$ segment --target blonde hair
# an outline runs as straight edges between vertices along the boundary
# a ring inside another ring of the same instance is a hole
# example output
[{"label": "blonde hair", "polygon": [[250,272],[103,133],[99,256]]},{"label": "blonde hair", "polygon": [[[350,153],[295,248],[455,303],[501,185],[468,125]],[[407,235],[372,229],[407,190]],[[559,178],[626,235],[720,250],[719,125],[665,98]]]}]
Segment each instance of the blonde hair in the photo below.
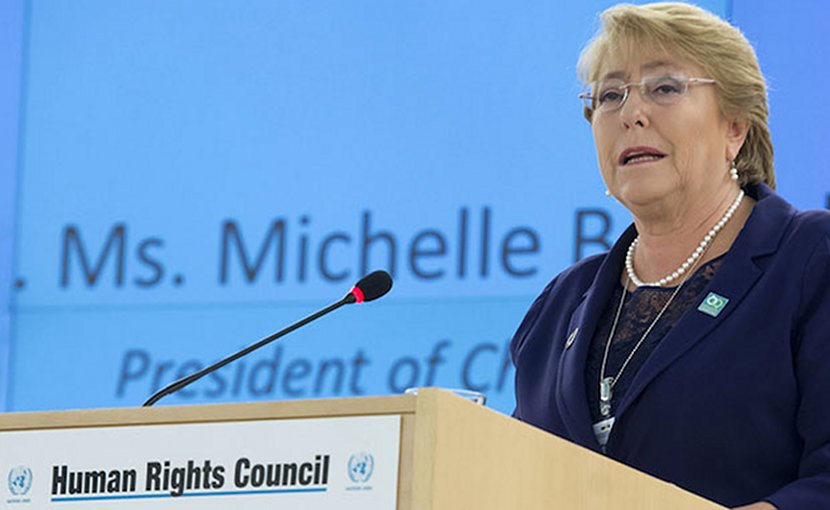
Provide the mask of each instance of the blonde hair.
[{"label": "blonde hair", "polygon": [[[742,184],[763,182],[774,189],[776,185],[773,160],[773,150],[768,123],[769,113],[765,80],[760,70],[754,50],[740,31],[712,13],[693,5],[677,2],[662,2],[639,6],[623,4],[609,8],[601,14],[602,26],[581,54],[578,64],[579,77],[585,85],[596,82],[606,61],[614,54],[652,49],[667,52],[700,66],[715,82],[719,107],[725,116],[746,121],[749,127],[746,139],[734,161]],[[591,121],[591,110],[586,107],[585,116]]]}]

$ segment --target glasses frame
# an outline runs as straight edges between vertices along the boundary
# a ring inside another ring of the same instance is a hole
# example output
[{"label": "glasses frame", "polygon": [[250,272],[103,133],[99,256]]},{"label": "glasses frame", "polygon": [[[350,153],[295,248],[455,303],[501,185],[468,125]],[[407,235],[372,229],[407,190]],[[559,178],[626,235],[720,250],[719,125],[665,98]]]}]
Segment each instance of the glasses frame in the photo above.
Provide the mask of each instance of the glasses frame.
[{"label": "glasses frame", "polygon": [[[669,78],[676,80],[684,86],[677,96],[679,100],[687,94],[690,85],[703,84],[715,84],[716,80],[710,78],[696,77],[692,77],[688,78],[683,76],[669,75],[662,76],[646,77],[637,82],[624,83],[620,87],[623,91],[623,97],[617,106],[610,108],[595,108],[594,105],[599,99],[590,92],[582,92],[578,96],[583,102],[586,112],[590,115],[599,111],[603,113],[609,113],[621,109],[626,102],[630,95],[630,87],[636,87],[639,91],[641,96],[649,101],[662,106],[666,106],[677,103],[660,104],[652,99],[651,95],[646,92],[646,84],[647,81]],[[600,82],[594,82],[593,87],[598,86]]]}]

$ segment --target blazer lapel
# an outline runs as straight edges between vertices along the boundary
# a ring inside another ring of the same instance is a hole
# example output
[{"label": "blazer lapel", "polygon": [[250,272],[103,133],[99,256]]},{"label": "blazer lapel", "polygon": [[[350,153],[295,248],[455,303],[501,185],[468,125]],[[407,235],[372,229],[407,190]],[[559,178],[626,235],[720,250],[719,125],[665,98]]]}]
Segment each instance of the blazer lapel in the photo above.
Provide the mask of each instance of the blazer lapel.
[{"label": "blazer lapel", "polygon": [[710,291],[730,299],[727,305],[715,318],[697,310],[697,303],[688,310],[661,342],[637,373],[614,413],[618,419],[639,395],[659,374],[713,330],[737,308],[764,272],[755,262],[757,258],[775,252],[793,213],[789,205],[764,185],[758,187],[759,201],[715,276],[703,292],[703,300]]},{"label": "blazer lapel", "polygon": [[636,231],[632,225],[623,234],[599,268],[593,282],[572,314],[567,331],[569,336],[576,330],[576,336],[567,343],[559,362],[556,401],[565,425],[568,430],[571,440],[583,446],[598,451],[599,447],[593,432],[591,415],[588,405],[585,381],[586,362],[592,340],[599,320],[614,289],[618,286],[623,263],[625,250],[636,235]]},{"label": "blazer lapel", "polygon": [[704,297],[711,291],[729,299],[728,304],[716,318],[697,310],[697,301],[682,317],[660,343],[635,376],[619,404],[615,413],[618,419],[626,409],[653,380],[673,362],[700,341],[730,315],[731,311],[737,308],[763,272],[750,260],[736,260],[728,254],[717,274],[703,292]]}]

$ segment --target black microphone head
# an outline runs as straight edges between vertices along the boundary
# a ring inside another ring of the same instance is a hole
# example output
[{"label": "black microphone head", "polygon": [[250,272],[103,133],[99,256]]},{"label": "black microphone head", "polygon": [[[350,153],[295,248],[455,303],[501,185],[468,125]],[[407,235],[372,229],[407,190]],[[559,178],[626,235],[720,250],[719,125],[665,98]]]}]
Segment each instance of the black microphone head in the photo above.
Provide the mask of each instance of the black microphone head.
[{"label": "black microphone head", "polygon": [[390,274],[382,270],[377,270],[365,276],[358,281],[352,289],[347,297],[354,297],[353,302],[350,298],[351,302],[359,303],[371,301],[381,297],[390,291],[393,283]]}]

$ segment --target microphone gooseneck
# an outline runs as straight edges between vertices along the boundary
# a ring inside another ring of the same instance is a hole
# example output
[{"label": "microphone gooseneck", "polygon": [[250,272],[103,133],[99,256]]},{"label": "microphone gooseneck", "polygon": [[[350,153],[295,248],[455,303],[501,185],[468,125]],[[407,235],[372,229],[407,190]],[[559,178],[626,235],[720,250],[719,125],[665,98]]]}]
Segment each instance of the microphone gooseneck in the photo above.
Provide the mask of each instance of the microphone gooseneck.
[{"label": "microphone gooseneck", "polygon": [[348,294],[338,301],[279,331],[203,369],[177,380],[153,394],[142,406],[147,407],[151,406],[165,396],[175,392],[185,387],[199,379],[260,348],[281,337],[286,335],[327,314],[347,304],[357,304],[374,300],[384,295],[391,289],[392,283],[391,275],[384,271],[375,271],[361,278]]}]

